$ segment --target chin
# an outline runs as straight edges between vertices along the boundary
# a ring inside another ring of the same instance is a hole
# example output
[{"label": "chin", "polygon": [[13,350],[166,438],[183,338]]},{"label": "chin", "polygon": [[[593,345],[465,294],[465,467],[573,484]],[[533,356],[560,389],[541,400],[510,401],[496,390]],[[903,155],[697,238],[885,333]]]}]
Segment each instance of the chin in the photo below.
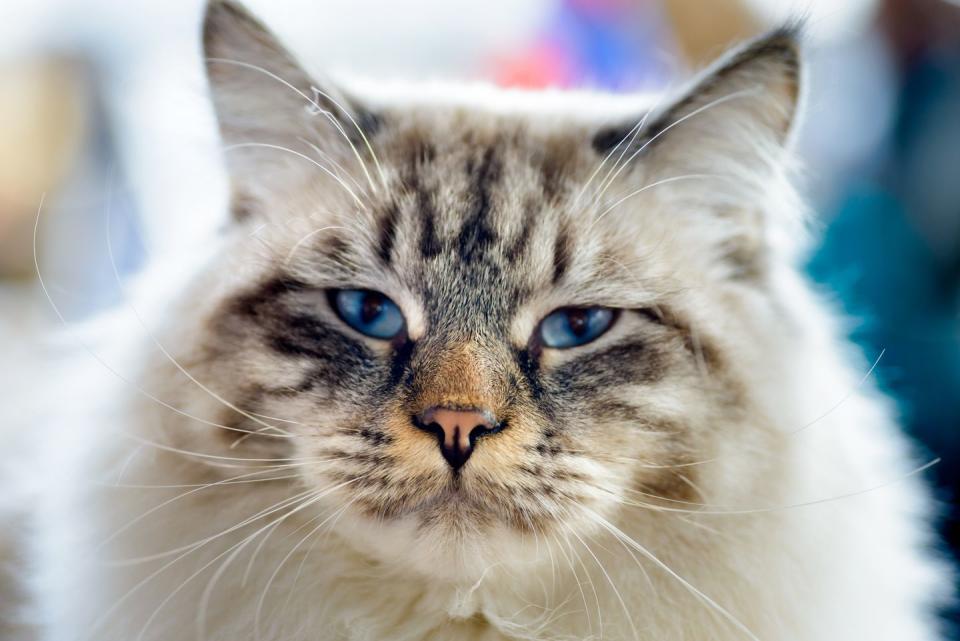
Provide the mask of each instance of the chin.
[{"label": "chin", "polygon": [[551,561],[547,548],[551,533],[559,530],[555,522],[530,523],[526,528],[514,527],[515,516],[503,507],[487,504],[482,497],[470,492],[466,483],[460,478],[415,503],[389,507],[378,514],[352,505],[344,511],[336,526],[339,535],[354,551],[386,569],[393,568],[400,572],[411,570],[422,576],[454,583],[476,582],[493,570],[512,570]]}]

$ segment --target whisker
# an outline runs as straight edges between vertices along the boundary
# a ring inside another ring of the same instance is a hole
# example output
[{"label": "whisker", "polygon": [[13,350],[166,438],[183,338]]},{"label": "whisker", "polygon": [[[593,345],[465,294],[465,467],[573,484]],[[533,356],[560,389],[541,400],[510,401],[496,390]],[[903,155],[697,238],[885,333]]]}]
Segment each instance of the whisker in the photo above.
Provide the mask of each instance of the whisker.
[{"label": "whisker", "polygon": [[[301,576],[307,560],[312,556],[314,548],[321,539],[316,538],[303,556],[299,565],[296,573],[288,591],[287,597],[281,610],[281,615],[287,611],[293,595],[296,586]],[[337,511],[334,520],[330,524],[327,533],[328,535],[332,531],[340,517],[344,514],[346,510],[353,501],[350,501]],[[313,535],[311,532],[308,537]]]},{"label": "whisker", "polygon": [[366,135],[347,109],[331,97],[313,86],[311,88],[315,95],[309,96],[289,82],[279,76],[260,66],[236,60],[212,57],[208,57],[205,61],[216,63],[233,65],[262,73],[282,84],[303,98],[308,104],[314,114],[323,114],[348,143],[373,190],[377,190],[361,156],[337,117],[320,105],[316,98],[323,97],[328,100],[344,113],[356,129],[364,142],[380,173],[381,181],[386,186],[385,176],[375,153]]},{"label": "whisker", "polygon": [[[794,503],[786,505],[769,507],[744,508],[735,506],[727,507],[692,502],[646,493],[639,490],[629,489],[627,491],[662,501],[710,509],[685,509],[673,508],[651,504],[634,502],[614,495],[615,499],[621,501],[626,505],[659,511],[695,515],[743,515],[775,512],[812,506],[851,498],[882,489],[890,485],[904,481],[923,472],[940,463],[942,459],[937,457],[913,469],[901,476],[870,487],[815,500]],[[610,493],[610,490],[594,484],[589,485],[595,489]]]},{"label": "whisker", "polygon": [[599,559],[587,543],[571,528],[569,528],[570,532],[585,548],[590,555],[594,560],[606,579],[621,606],[633,634],[634,640],[638,639],[638,633],[629,611],[620,591]]},{"label": "whisker", "polygon": [[[112,482],[100,482],[94,481],[93,484],[108,488],[131,489],[176,489],[199,488],[211,487],[216,482],[205,483],[183,484],[120,484]],[[302,477],[298,474],[294,474],[260,479],[255,479],[237,480],[229,479],[225,482],[221,482],[222,485],[232,485],[249,484],[292,479]],[[264,469],[255,473],[260,473],[271,471],[273,469]]]},{"label": "whisker", "polygon": [[[210,561],[202,566],[185,580],[164,599],[159,604],[154,611],[148,618],[137,637],[137,641],[142,641],[147,630],[163,608],[168,603],[185,587],[195,578],[238,545],[244,546],[263,531],[269,527],[273,527],[275,523],[271,523],[258,530],[249,537],[215,557]],[[285,520],[294,514],[302,510],[320,500],[319,498],[313,498],[297,506],[297,507],[285,514],[279,517],[280,521]],[[178,557],[175,561],[183,557]]]},{"label": "whisker", "polygon": [[[359,135],[371,156],[378,171],[382,186],[386,189],[387,184],[386,177],[378,158],[370,143],[366,134],[353,117],[349,110],[331,96],[315,87],[310,87],[316,96],[322,97],[333,103],[342,113],[344,113]],[[364,172],[369,180],[370,178],[365,165],[349,137],[344,134],[348,143],[351,147],[363,167]],[[371,186],[376,192],[376,189],[371,180]]]},{"label": "whisker", "polygon": [[719,457],[688,462],[667,464],[661,464],[643,463],[639,462],[637,458],[628,456],[621,456],[609,454],[598,454],[590,450],[570,448],[565,447],[561,453],[579,454],[586,455],[601,461],[615,462],[617,461],[630,463],[635,466],[642,469],[651,469],[668,470],[705,465],[720,460]]},{"label": "whisker", "polygon": [[883,348],[869,369],[855,386],[851,389],[836,403],[814,419],[788,433],[792,435],[799,433],[815,424],[828,416],[836,410],[857,392],[866,382],[870,377],[878,365],[885,353],[886,348]]},{"label": "whisker", "polygon": [[601,188],[609,176],[611,171],[617,167],[643,127],[648,117],[653,111],[657,104],[663,99],[661,95],[655,105],[646,111],[642,117],[604,157],[591,174],[582,186],[574,200],[573,204],[577,205],[585,192],[589,188],[593,181],[609,160],[618,149],[623,147],[620,155],[615,162],[613,166],[601,183]]},{"label": "whisker", "polygon": [[139,456],[143,447],[142,445],[135,448],[126,458],[117,475],[115,482],[109,485],[118,487],[128,468],[136,457]]},{"label": "whisker", "polygon": [[[253,536],[245,538],[224,560],[210,578],[201,595],[198,607],[197,614],[196,628],[197,632],[197,641],[203,641],[206,639],[206,615],[210,600],[214,589],[219,580],[235,559],[249,543],[255,540],[255,536],[261,531],[257,531]],[[272,524],[268,535],[274,528],[278,527],[282,520],[278,519]]]},{"label": "whisker", "polygon": [[246,457],[233,457],[196,452],[175,447],[152,441],[136,435],[125,432],[118,432],[119,435],[137,442],[165,451],[208,460],[219,461],[258,462],[265,462],[275,464],[279,462],[315,461],[321,461],[326,460],[321,458],[299,457],[282,457],[268,458]]},{"label": "whisker", "polygon": [[709,102],[679,118],[659,131],[641,145],[613,175],[609,180],[607,184],[596,196],[594,200],[599,200],[604,193],[626,167],[651,144],[668,131],[688,120],[708,110],[733,100],[750,95],[755,95],[759,92],[757,88],[750,88],[727,94]]},{"label": "whisker", "polygon": [[[245,482],[250,482],[249,477],[264,473],[273,470],[259,470],[254,472],[216,482],[195,485],[190,491],[184,492],[164,501],[143,513],[116,530],[110,535],[100,542],[98,548],[99,550],[127,530],[150,515],[177,501],[205,490],[221,486],[235,484]],[[293,475],[286,478],[295,478],[299,475]],[[262,479],[257,479],[252,482],[262,481]],[[176,485],[168,487],[181,487]]]},{"label": "whisker", "polygon": [[[112,375],[142,396],[179,415],[206,425],[220,429],[245,433],[243,429],[214,422],[184,411],[151,394],[137,384],[125,377],[109,364],[86,343],[74,337],[75,342],[90,356]],[[70,326],[65,317],[51,295],[39,265],[37,249],[38,231],[42,209],[47,193],[43,193],[38,206],[33,232],[32,247],[35,273],[42,292],[47,302],[58,319],[65,329],[69,330]],[[279,437],[281,435],[270,435]]]},{"label": "whisker", "polygon": [[351,181],[351,182],[358,191],[362,191],[363,188],[353,175],[342,166],[332,155],[325,152],[316,145],[303,137],[298,137],[298,141],[311,148],[312,151],[318,155],[321,160],[329,163],[334,167],[334,171],[340,176],[345,177]]},{"label": "whisker", "polygon": [[[604,636],[604,628],[602,612],[598,592],[588,570],[580,557],[573,548],[569,541],[569,539],[566,535],[563,540],[557,539],[559,543],[566,543],[570,553],[577,561],[584,572],[593,594],[596,607],[595,611],[599,629],[599,637],[601,640]],[[590,608],[587,603],[585,595],[579,577],[574,566],[573,561],[568,558],[583,599],[585,615],[588,617],[588,627],[592,637],[593,631],[592,625],[593,619],[590,614]],[[564,528],[564,532],[568,533],[570,529]],[[559,549],[563,551],[562,545]],[[565,557],[567,552],[563,552]]]},{"label": "whisker", "polygon": [[106,239],[109,260],[114,278],[120,291],[124,294],[125,303],[135,316],[142,328],[164,357],[201,390],[226,407],[233,410],[265,427],[277,431],[279,436],[292,437],[292,434],[252,416],[219,395],[198,380],[174,357],[169,352],[148,327],[140,312],[127,295],[115,259],[110,231],[111,225],[112,203],[112,181],[108,186],[108,196],[105,217]]},{"label": "whisker", "polygon": [[[322,528],[335,515],[331,515],[322,521],[293,547],[288,552],[279,563],[269,578],[262,592],[257,604],[254,617],[254,628],[257,638],[260,639],[260,625],[262,610],[268,592],[273,582],[287,561],[300,547],[311,536]],[[346,510],[356,499],[352,499],[341,508],[341,512]]]},{"label": "whisker", "polygon": [[295,243],[287,254],[282,264],[284,267],[288,266],[289,262],[296,251],[306,242],[316,235],[331,230],[347,230],[346,227],[338,225],[332,225],[316,229],[306,234]]},{"label": "whisker", "polygon": [[[194,547],[164,565],[137,583],[121,597],[109,608],[97,617],[90,629],[88,639],[92,639],[94,635],[103,625],[126,601],[151,581],[182,559],[196,551],[199,547]],[[303,509],[311,503],[307,498],[303,503],[292,511],[278,518],[287,518],[298,510]],[[195,573],[197,575],[230,551],[223,552]],[[255,532],[253,536],[272,524],[272,520],[268,525]],[[145,625],[144,629],[152,621],[152,617]]]},{"label": "whisker", "polygon": [[603,517],[590,509],[581,506],[582,510],[593,518],[599,525],[631,547],[636,551],[666,572],[690,592],[710,606],[725,619],[746,635],[753,641],[760,641],[758,637],[745,625],[731,613],[710,597],[694,586],[643,546],[617,528]]},{"label": "whisker", "polygon": [[189,553],[216,539],[231,533],[261,518],[282,510],[286,507],[297,502],[307,496],[314,494],[315,490],[309,489],[279,501],[234,525],[219,532],[176,548],[134,558],[118,559],[107,562],[111,567],[127,567],[147,563],[183,553]]},{"label": "whisker", "polygon": [[605,209],[592,221],[588,228],[589,231],[614,209],[626,201],[652,188],[666,184],[686,180],[712,178],[723,180],[730,180],[726,176],[711,174],[686,174],[663,179],[647,184],[640,188],[633,191],[621,198]]},{"label": "whisker", "polygon": [[[624,146],[617,160],[600,183],[597,199],[599,199],[620,172],[620,169],[626,166],[623,162],[625,155],[629,152],[631,147],[642,130],[650,116],[660,105],[667,96],[669,92],[663,90],[659,95],[656,101],[644,114],[638,125],[631,129],[630,142]],[[630,156],[626,163],[629,163],[636,156]]]},{"label": "whisker", "polygon": [[228,145],[223,147],[224,152],[245,148],[263,148],[286,152],[303,159],[309,162],[321,170],[336,181],[353,199],[358,206],[363,210],[367,210],[367,206],[342,178],[341,178],[328,168],[309,156],[297,151],[281,145],[259,142],[247,142]]}]

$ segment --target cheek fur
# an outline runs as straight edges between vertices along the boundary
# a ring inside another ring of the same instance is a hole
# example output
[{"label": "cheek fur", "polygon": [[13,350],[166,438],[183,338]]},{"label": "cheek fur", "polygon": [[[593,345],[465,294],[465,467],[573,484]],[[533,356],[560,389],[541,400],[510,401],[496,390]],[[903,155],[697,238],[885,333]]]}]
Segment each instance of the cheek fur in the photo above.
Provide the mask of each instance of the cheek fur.
[{"label": "cheek fur", "polygon": [[[457,390],[492,389],[483,379],[478,352],[468,352],[442,360],[432,376],[423,376],[430,364],[403,347],[376,353],[322,316],[307,314],[296,297],[308,288],[272,282],[233,307],[242,311],[230,327],[234,335],[245,333],[270,351],[293,383],[271,386],[264,382],[251,385],[241,404],[248,412],[288,418],[299,430],[297,442],[300,455],[317,459],[317,468],[306,473],[318,486],[345,483],[344,498],[363,513],[375,518],[403,518],[413,514],[430,522],[436,519],[435,511],[424,508],[456,491],[475,517],[505,524],[523,531],[567,522],[580,506],[607,511],[620,499],[648,495],[659,500],[686,500],[694,483],[681,481],[675,467],[690,461],[689,431],[681,422],[659,417],[644,401],[684,361],[682,341],[631,334],[542,371],[510,353],[509,365],[495,376],[503,382],[499,404],[509,421],[509,429],[477,443],[470,466],[454,479],[438,453],[436,439],[410,423],[415,408],[442,400]],[[444,362],[460,372],[472,372],[469,380],[444,371]],[[239,429],[253,430],[247,416],[235,416]]]}]

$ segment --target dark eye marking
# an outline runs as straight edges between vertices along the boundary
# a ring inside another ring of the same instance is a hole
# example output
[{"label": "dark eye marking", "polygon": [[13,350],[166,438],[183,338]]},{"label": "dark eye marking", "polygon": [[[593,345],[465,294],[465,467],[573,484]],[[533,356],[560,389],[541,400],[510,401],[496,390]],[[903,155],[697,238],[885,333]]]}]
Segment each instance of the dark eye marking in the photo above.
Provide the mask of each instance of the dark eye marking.
[{"label": "dark eye marking", "polygon": [[[235,299],[228,308],[232,314],[244,318],[263,331],[268,345],[275,351],[281,354],[339,363],[354,368],[367,366],[373,362],[373,356],[361,342],[353,339],[319,316],[311,312],[312,307],[322,303],[322,298],[317,298],[318,289],[304,282],[286,275],[281,275],[264,283],[255,289]],[[227,325],[222,326],[224,331],[243,331],[240,327]]]},{"label": "dark eye marking", "polygon": [[629,338],[622,341],[563,364],[551,372],[550,377],[562,392],[597,390],[624,385],[643,383],[648,384],[659,380],[663,377],[666,364],[666,354],[659,348],[652,346],[646,338]]},{"label": "dark eye marking", "polygon": [[231,307],[234,312],[244,316],[259,317],[282,296],[311,289],[309,285],[298,279],[285,275],[281,275],[266,282],[257,288],[235,299]]},{"label": "dark eye marking", "polygon": [[549,404],[541,378],[539,361],[540,351],[539,343],[531,340],[531,345],[525,349],[515,351],[515,358],[518,366],[528,387],[531,398],[539,405],[541,410],[549,417],[553,416],[553,411]]},{"label": "dark eye marking", "polygon": [[401,383],[406,376],[410,374],[410,364],[415,346],[415,342],[410,340],[404,340],[395,350],[391,364],[390,375],[385,390],[391,389]]},{"label": "dark eye marking", "polygon": [[716,370],[724,369],[724,362],[720,351],[709,337],[701,333],[694,331],[690,324],[673,310],[660,304],[646,309],[633,310],[651,322],[655,323],[671,331],[682,341],[682,345],[689,354],[706,364],[708,368]]},{"label": "dark eye marking", "polygon": [[380,380],[388,374],[385,365],[361,340],[350,337],[322,319],[308,314],[279,315],[268,324],[267,345],[279,355],[310,359],[311,363],[302,375],[301,380],[288,388],[287,397],[313,391],[328,395],[334,390],[362,390],[374,380]]},{"label": "dark eye marking", "polygon": [[353,367],[369,365],[373,360],[372,355],[361,342],[352,339],[318,317],[302,313],[278,315],[270,325],[269,341],[272,348],[282,354],[334,361]]}]

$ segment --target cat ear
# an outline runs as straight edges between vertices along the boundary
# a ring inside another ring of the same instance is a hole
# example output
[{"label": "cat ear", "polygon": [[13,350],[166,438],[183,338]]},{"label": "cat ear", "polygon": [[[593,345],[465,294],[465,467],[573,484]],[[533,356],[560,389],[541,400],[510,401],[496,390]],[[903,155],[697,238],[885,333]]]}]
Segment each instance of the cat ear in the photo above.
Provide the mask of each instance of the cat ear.
[{"label": "cat ear", "polygon": [[[207,6],[203,24],[203,46],[213,104],[220,130],[234,193],[235,209],[249,209],[259,192],[282,188],[284,179],[307,171],[339,177],[343,169],[366,141],[365,135],[377,121],[373,116],[361,110],[328,83],[321,85],[307,72],[264,25],[239,5],[228,0],[211,0]],[[280,166],[288,171],[275,171]]]},{"label": "cat ear", "polygon": [[604,129],[593,139],[594,149],[604,154],[629,144],[627,156],[673,173],[711,173],[719,171],[739,176],[761,174],[780,159],[795,120],[800,86],[799,25],[791,25],[772,32],[732,50],[708,68],[678,97],[644,117],[639,128],[632,124]]},{"label": "cat ear", "polygon": [[681,96],[648,114],[640,121],[602,131],[592,140],[596,151],[621,161],[611,176],[618,177],[625,200],[646,191],[677,224],[707,243],[700,254],[710,268],[719,268],[719,273],[737,278],[755,278],[765,273],[769,255],[792,256],[804,239],[803,208],[789,182],[789,143],[795,124],[800,88],[799,25],[774,31],[731,51],[700,75]]}]

